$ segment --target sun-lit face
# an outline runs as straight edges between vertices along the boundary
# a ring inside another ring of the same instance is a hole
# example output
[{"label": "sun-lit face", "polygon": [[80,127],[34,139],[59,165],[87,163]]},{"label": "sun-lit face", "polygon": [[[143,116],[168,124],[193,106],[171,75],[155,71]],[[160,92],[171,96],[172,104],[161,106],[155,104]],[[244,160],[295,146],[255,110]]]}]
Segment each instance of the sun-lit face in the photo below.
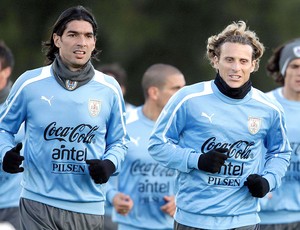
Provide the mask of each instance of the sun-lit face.
[{"label": "sun-lit face", "polygon": [[71,71],[75,71],[79,69],[89,61],[91,57],[92,53],[95,48],[96,39],[93,32],[93,27],[89,22],[82,20],[73,20],[68,23],[64,32],[61,37],[54,33],[53,37],[55,45],[59,48],[59,54],[63,62]]},{"label": "sun-lit face", "polygon": [[284,82],[285,80],[284,92],[291,95],[296,94],[300,95],[300,58],[299,58],[291,61],[288,65],[286,70],[285,75]]},{"label": "sun-lit face", "polygon": [[234,88],[238,88],[245,84],[250,78],[250,74],[254,71],[255,65],[255,61],[252,60],[252,56],[253,50],[251,46],[238,43],[225,42],[227,43],[222,44],[220,48],[220,57],[214,57],[214,67],[218,70],[220,75],[229,87]]}]

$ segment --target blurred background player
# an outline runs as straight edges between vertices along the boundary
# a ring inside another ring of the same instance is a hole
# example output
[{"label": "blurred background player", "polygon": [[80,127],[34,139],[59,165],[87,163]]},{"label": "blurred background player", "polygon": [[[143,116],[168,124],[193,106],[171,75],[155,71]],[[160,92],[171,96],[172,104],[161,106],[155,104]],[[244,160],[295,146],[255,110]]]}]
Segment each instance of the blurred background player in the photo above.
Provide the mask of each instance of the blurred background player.
[{"label": "blurred background player", "polygon": [[260,201],[261,209],[259,214],[261,219],[261,230],[296,230],[300,229],[300,118],[300,39],[295,39],[279,46],[274,51],[267,64],[267,73],[281,86],[267,93],[271,97],[277,100],[282,106],[285,112],[288,138],[293,150],[291,156],[290,165],[283,179],[280,188],[270,193]]},{"label": "blurred background player", "polygon": [[[11,174],[0,170],[0,227],[1,230],[5,228],[1,223],[2,222],[9,222],[5,225],[11,224],[16,230],[20,230],[19,207],[19,201],[21,189],[21,185],[20,185],[22,174]],[[6,45],[4,41],[0,41],[0,108],[5,101],[10,91],[12,84],[10,77],[12,73],[14,65],[14,57],[12,52],[8,46]],[[16,142],[20,142],[17,139]]]},{"label": "blurred background player", "polygon": [[185,85],[185,79],[183,74],[176,67],[166,64],[154,64],[147,69],[144,74],[142,80],[142,84],[145,100],[145,104],[132,110],[127,114],[127,128],[131,141],[128,145],[128,151],[120,173],[117,177],[117,185],[113,184],[107,192],[107,199],[113,204],[114,208],[113,220],[117,222],[119,226],[118,230],[145,230],[143,229],[168,230],[173,229],[173,216],[176,208],[174,197],[175,192],[174,183],[176,171],[165,168],[157,163],[149,154],[147,149],[150,135],[157,119],[163,108],[172,95]]},{"label": "blurred background player", "polygon": [[[104,64],[99,66],[97,69],[105,74],[106,74],[115,78],[119,84],[121,88],[124,99],[126,94],[127,88],[127,73],[123,67],[120,64],[116,63],[107,63],[109,64]],[[106,201],[105,205],[106,209],[105,208],[104,223],[104,229],[107,230],[114,230],[118,229],[117,224],[118,223],[113,222],[112,219],[112,211],[113,207],[112,207],[111,203]],[[132,109],[136,107],[126,101],[125,101],[126,112],[130,111]],[[116,183],[116,177],[112,177],[109,179],[110,183]]]}]

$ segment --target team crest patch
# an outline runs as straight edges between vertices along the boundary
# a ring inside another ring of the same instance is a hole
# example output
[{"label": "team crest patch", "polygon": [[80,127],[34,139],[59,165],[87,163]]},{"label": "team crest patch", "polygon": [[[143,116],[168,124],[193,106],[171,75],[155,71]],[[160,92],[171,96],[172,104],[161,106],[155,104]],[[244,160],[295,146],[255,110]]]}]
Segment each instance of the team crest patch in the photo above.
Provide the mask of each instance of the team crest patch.
[{"label": "team crest patch", "polygon": [[75,89],[77,86],[78,82],[77,81],[67,80],[66,79],[65,84],[66,88],[71,91]]},{"label": "team crest patch", "polygon": [[100,100],[96,100],[90,99],[88,105],[89,112],[92,117],[95,117],[99,115],[101,108],[101,102]]},{"label": "team crest patch", "polygon": [[261,125],[261,118],[252,117],[248,117],[248,129],[250,133],[254,135],[254,134],[258,133],[259,129],[260,131]]}]

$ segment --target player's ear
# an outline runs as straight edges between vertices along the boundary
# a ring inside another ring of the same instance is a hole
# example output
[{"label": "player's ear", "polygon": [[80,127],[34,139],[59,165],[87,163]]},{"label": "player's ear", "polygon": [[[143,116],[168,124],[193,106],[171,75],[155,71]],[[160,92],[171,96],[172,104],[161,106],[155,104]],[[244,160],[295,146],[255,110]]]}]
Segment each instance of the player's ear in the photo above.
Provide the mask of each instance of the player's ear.
[{"label": "player's ear", "polygon": [[213,65],[213,67],[216,69],[220,69],[218,68],[219,62],[219,58],[216,56],[215,55],[212,61]]},{"label": "player's ear", "polygon": [[60,48],[60,45],[61,37],[55,33],[54,32],[52,39],[53,37],[53,41],[54,43],[57,48]]},{"label": "player's ear", "polygon": [[159,89],[157,87],[153,86],[152,86],[148,88],[148,97],[153,99],[156,100],[158,99],[159,95]]}]

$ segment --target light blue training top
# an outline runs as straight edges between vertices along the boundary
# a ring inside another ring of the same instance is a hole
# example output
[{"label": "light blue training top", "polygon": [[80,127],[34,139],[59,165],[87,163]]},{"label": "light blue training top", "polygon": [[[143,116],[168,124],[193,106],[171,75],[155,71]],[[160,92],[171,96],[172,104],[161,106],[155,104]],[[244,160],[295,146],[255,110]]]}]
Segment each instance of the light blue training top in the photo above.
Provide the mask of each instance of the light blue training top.
[{"label": "light blue training top", "polygon": [[275,99],[282,105],[285,112],[287,129],[287,135],[293,150],[291,156],[291,162],[287,172],[282,180],[282,184],[280,188],[272,192],[263,198],[260,203],[261,207],[261,212],[259,213],[262,224],[281,224],[295,222],[300,222],[300,118],[300,102],[285,99],[282,94],[282,88],[280,87],[266,94]]},{"label": "light blue training top", "polygon": [[130,111],[127,117],[127,130],[131,141],[128,145],[128,151],[121,170],[117,178],[117,183],[113,185],[113,181],[108,185],[111,185],[107,193],[107,197],[111,204],[115,195],[119,192],[125,193],[130,196],[134,203],[132,210],[125,216],[118,214],[114,209],[113,214],[113,220],[118,223],[120,229],[140,230],[145,229],[162,230],[169,230],[173,229],[173,218],[160,210],[161,206],[165,204],[164,196],[171,196],[175,194],[175,190],[174,185],[176,173],[175,170],[163,167],[150,156],[147,149],[148,148],[149,138],[154,126],[155,122],[146,117],[142,111],[142,105]]},{"label": "light blue training top", "polygon": [[[21,185],[22,173],[14,174],[7,173],[2,170],[0,170],[0,209],[11,208],[15,208],[19,206],[19,202],[21,190]],[[22,125],[20,129],[20,130],[15,136],[15,144],[16,144],[23,141],[24,139],[24,129]]]},{"label": "light blue training top", "polygon": [[[259,223],[258,208],[258,198],[253,197],[244,183],[250,174],[260,174],[268,180],[271,190],[278,188],[289,164],[291,149],[286,134],[285,120],[282,108],[277,102],[272,100],[260,91],[252,87],[249,93],[242,99],[233,99],[221,94],[213,80],[187,86],[178,91],[168,102],[159,117],[150,140],[149,151],[152,157],[165,166],[179,171],[176,182],[178,189],[176,199],[177,209],[174,220],[184,225],[197,228],[212,229],[230,229]],[[228,158],[218,173],[209,173],[198,169],[198,160],[200,155],[218,147],[225,147],[229,149]],[[267,162],[264,168],[261,168],[261,161],[265,158]],[[266,154],[263,148],[267,148]]]},{"label": "light blue training top", "polygon": [[53,75],[51,65],[26,72],[19,77],[12,88],[8,97],[0,112],[0,169],[2,169],[2,161],[5,153],[15,145],[13,136],[18,130],[21,124],[25,121],[24,162],[24,169],[22,184],[22,197],[63,209],[81,213],[100,215],[104,215],[105,184],[95,184],[89,173],[88,166],[85,161],[89,159],[108,159],[113,162],[118,173],[127,151],[126,145],[129,140],[126,130],[125,117],[125,106],[120,87],[114,78],[95,70],[95,76],[86,84],[72,91],[68,91],[58,84]]}]

